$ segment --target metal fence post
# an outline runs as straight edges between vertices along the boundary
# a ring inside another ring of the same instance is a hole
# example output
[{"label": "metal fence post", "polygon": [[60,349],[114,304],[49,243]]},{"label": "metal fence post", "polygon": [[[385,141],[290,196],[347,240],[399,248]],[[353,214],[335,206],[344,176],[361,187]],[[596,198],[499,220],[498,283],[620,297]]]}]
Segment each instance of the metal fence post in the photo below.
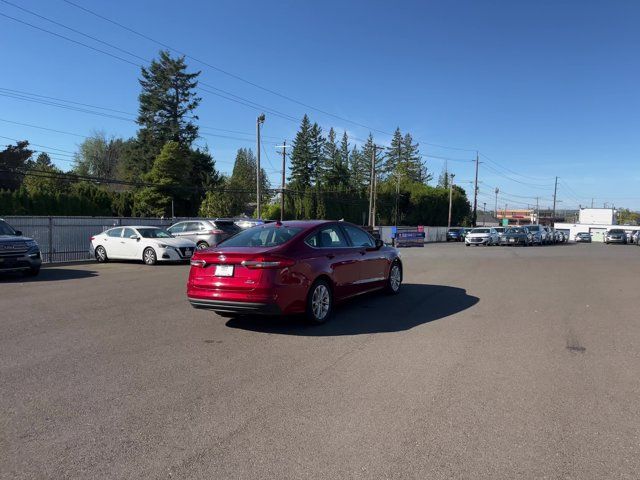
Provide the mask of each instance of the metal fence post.
[{"label": "metal fence post", "polygon": [[51,264],[54,260],[53,243],[53,219],[50,215],[48,218],[48,243],[49,257],[49,261]]}]

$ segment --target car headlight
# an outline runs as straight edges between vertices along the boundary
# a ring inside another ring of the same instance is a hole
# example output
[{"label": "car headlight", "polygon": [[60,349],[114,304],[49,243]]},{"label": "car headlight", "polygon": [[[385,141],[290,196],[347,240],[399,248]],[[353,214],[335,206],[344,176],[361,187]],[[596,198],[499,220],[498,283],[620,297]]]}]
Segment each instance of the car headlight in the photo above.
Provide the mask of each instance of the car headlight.
[{"label": "car headlight", "polygon": [[26,247],[30,249],[38,246],[37,242],[34,240],[29,240],[27,241],[26,242]]},{"label": "car headlight", "polygon": [[159,245],[158,243],[158,247],[164,249],[170,248],[169,247],[169,246],[165,244],[160,243]]}]

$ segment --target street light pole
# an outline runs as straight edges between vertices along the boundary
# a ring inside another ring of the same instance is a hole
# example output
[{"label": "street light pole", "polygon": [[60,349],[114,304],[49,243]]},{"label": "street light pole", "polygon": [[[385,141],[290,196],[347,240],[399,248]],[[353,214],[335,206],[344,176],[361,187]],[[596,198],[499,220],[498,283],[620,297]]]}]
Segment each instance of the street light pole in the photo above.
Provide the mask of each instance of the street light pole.
[{"label": "street light pole", "polygon": [[485,226],[486,218],[486,202],[483,202],[483,226]]},{"label": "street light pole", "polygon": [[260,200],[261,192],[261,168],[260,164],[261,150],[260,129],[260,125],[264,123],[265,119],[265,114],[260,114],[257,118],[256,125],[257,147],[256,175],[256,190],[257,194],[256,209],[256,218],[261,219],[261,204]]}]

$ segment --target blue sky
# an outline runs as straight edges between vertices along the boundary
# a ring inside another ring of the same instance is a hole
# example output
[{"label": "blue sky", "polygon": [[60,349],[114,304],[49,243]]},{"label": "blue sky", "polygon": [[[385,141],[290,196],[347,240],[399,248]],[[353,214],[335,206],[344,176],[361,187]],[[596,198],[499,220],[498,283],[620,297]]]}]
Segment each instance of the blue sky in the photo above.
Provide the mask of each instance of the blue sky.
[{"label": "blue sky", "polygon": [[[640,74],[640,3],[636,1],[433,1],[213,2],[171,2],[166,0],[112,1],[72,0],[77,3],[228,72],[342,118],[335,118],[272,94],[191,60],[192,70],[202,70],[201,81],[297,119],[293,122],[268,113],[264,128],[266,156],[262,159],[273,183],[278,183],[280,160],[274,144],[292,139],[304,112],[327,129],[331,126],[362,139],[370,132],[357,123],[388,133],[398,126],[419,140],[422,154],[451,158],[447,165],[466,189],[471,185],[475,150],[480,151],[480,206],[494,207],[494,188],[500,187],[499,206],[524,206],[539,197],[542,207],[551,204],[554,176],[559,176],[559,209],[592,202],[640,209],[640,98],[637,85]],[[0,89],[18,90],[136,113],[140,68],[0,16]],[[237,147],[254,147],[255,119],[259,110],[205,92],[198,114],[208,136],[198,141],[209,146],[221,171],[230,171]],[[116,136],[133,136],[137,126],[130,121],[87,114],[6,97],[7,90],[0,90],[0,118],[85,135],[97,130]],[[150,60],[161,47],[59,0],[10,0],[15,4]],[[0,121],[0,135],[60,149],[54,160],[64,169],[81,138]],[[64,35],[139,64],[141,60],[80,36],[0,1],[0,13]],[[427,157],[427,165],[437,179],[445,160]],[[388,145],[389,135],[373,131],[377,144]],[[438,147],[430,144],[451,146],[472,151]]]}]

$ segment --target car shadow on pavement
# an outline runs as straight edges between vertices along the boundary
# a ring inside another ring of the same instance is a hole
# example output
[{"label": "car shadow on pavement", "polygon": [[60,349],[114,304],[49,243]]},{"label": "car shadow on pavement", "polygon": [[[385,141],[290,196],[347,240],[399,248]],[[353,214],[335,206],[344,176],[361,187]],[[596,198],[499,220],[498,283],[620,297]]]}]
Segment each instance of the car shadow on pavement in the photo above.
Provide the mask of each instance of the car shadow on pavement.
[{"label": "car shadow on pavement", "polygon": [[227,321],[226,325],[231,328],[274,334],[309,336],[335,336],[395,332],[408,330],[417,326],[448,317],[470,308],[479,302],[479,298],[467,294],[465,289],[441,285],[404,284],[399,295],[389,296],[379,292],[365,295],[337,307],[332,318],[326,324],[314,325],[308,323],[300,316],[276,317],[265,317],[251,316],[234,318]]},{"label": "car shadow on pavement", "polygon": [[15,272],[0,274],[0,283],[48,282],[69,280],[87,278],[98,276],[97,272],[92,270],[88,270],[65,268],[53,268],[47,267],[41,269],[39,275],[32,277],[23,274],[19,272]]}]

